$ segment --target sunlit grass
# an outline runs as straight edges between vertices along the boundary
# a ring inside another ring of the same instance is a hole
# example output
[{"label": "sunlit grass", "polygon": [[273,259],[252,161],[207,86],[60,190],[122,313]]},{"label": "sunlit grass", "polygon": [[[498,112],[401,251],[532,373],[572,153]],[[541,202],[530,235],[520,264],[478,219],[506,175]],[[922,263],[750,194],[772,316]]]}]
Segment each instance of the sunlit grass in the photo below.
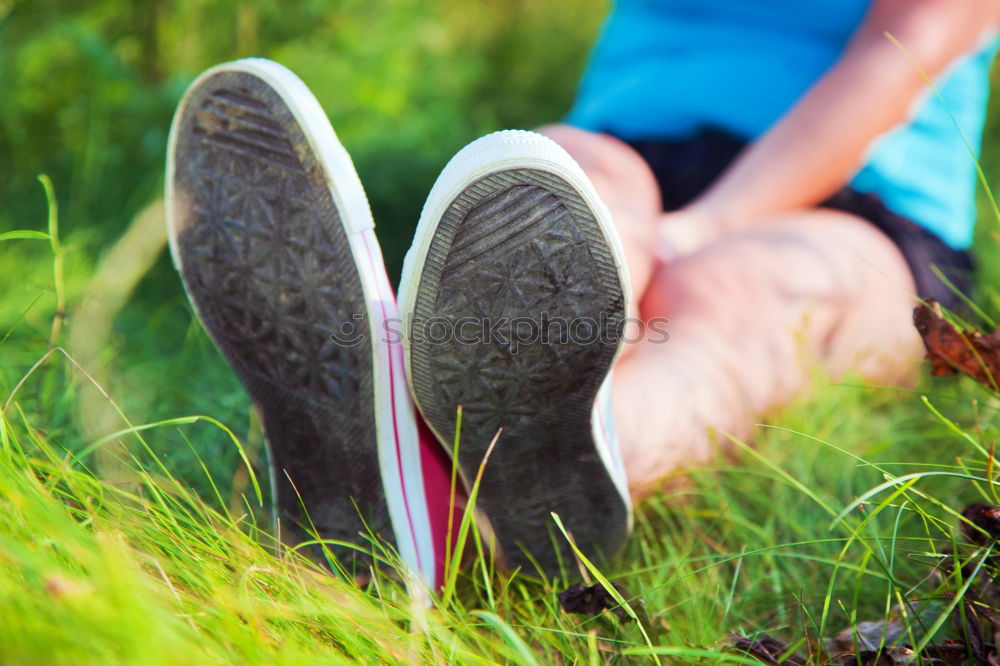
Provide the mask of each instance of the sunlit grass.
[{"label": "sunlit grass", "polygon": [[[163,255],[144,277],[109,270],[103,283],[93,276],[121,264],[110,246],[127,221],[158,195],[167,121],[187,80],[203,67],[238,55],[220,29],[226,5],[181,4],[160,23],[158,67],[170,66],[167,79],[146,78],[132,62],[146,52],[105,37],[95,26],[122,20],[103,3],[84,3],[71,26],[42,25],[27,11],[4,56],[22,90],[47,90],[42,111],[15,94],[0,102],[6,135],[18,160],[0,219],[26,229],[0,232],[0,637],[2,664],[144,664],[511,663],[523,664],[754,663],[724,649],[729,632],[774,634],[800,654],[819,655],[823,640],[861,621],[901,616],[911,646],[960,635],[948,621],[954,593],[968,583],[952,560],[980,567],[990,551],[960,543],[957,513],[969,502],[997,503],[996,465],[988,455],[997,437],[997,397],[966,379],[924,380],[919,391],[825,381],[756,431],[753,442],[637,506],[635,531],[623,555],[599,569],[567,562],[565,580],[539,580],[527,572],[499,573],[477,540],[464,543],[441,591],[429,591],[429,608],[400,575],[391,549],[372,543],[378,569],[363,590],[275,539],[263,443],[245,395],[189,311],[170,263]],[[564,112],[603,6],[521,1],[431,17],[424,3],[408,3],[403,14],[382,12],[368,1],[336,6],[345,20],[311,21],[315,8],[305,2],[286,38],[271,35],[270,19],[294,10],[272,2],[247,30],[258,54],[276,57],[300,72],[330,112],[366,183],[390,264],[398,265],[427,188],[453,150],[486,130],[552,121]],[[571,582],[598,583],[602,578],[619,585],[635,620],[565,615],[555,596]],[[977,232],[983,322],[1000,313],[997,219],[987,213]],[[125,302],[96,320],[74,318],[85,296]],[[61,225],[51,191],[33,180],[40,168],[50,170],[64,204]],[[542,50],[553,55],[547,67],[517,54]],[[1000,127],[991,119],[985,143],[996,145]],[[468,515],[454,527],[476,536]]]},{"label": "sunlit grass", "polygon": [[[912,620],[909,643],[917,645],[936,640],[952,609],[930,574],[951,542],[963,502],[992,496],[995,481],[987,477],[987,462],[963,431],[947,437],[950,461],[910,455],[920,465],[875,464],[834,444],[775,429],[740,463],[694,474],[692,485],[641,505],[635,534],[625,554],[603,571],[586,564],[593,582],[610,579],[623,586],[632,621],[568,616],[560,611],[554,597],[568,581],[541,582],[523,573],[497,574],[480,558],[450,579],[428,610],[408,595],[390,552],[375,549],[381,564],[368,588],[360,589],[277,542],[254,522],[250,511],[234,516],[219,495],[202,499],[171,473],[168,458],[149,467],[134,459],[135,482],[119,486],[100,480],[85,466],[90,454],[68,452],[27,419],[15,395],[0,424],[0,640],[7,663],[331,663],[351,659],[376,663],[490,663],[617,662],[633,659],[733,661],[719,649],[729,631],[767,632],[795,640],[804,653],[811,639],[834,634],[852,622],[878,619],[899,605]],[[193,419],[180,419],[153,427],[181,431],[194,427]],[[880,457],[894,461],[907,444],[897,442]],[[833,429],[848,429],[838,440],[865,430],[839,422]],[[844,417],[856,416],[863,405],[841,404]],[[980,564],[987,553],[972,550],[962,556]],[[901,417],[913,407],[881,405]],[[53,355],[47,363],[68,363],[64,355]],[[136,437],[151,429],[134,426],[129,434]]]},{"label": "sunlit grass", "polygon": [[[737,442],[730,458],[694,473],[638,507],[635,532],[624,554],[600,569],[590,562],[568,563],[562,580],[540,580],[528,572],[498,573],[476,538],[470,512],[453,528],[471,536],[453,555],[443,591],[420,590],[400,572],[394,552],[378,542],[370,546],[377,563],[370,583],[363,589],[273,538],[261,451],[247,448],[247,421],[229,424],[210,416],[173,415],[143,424],[130,419],[128,397],[109,392],[70,352],[49,344],[50,329],[39,325],[36,336],[15,336],[20,360],[7,361],[0,391],[0,641],[5,664],[369,663],[749,663],[726,648],[729,632],[778,635],[800,654],[820,655],[823,639],[865,620],[902,616],[907,644],[919,646],[957,635],[949,620],[956,601],[944,592],[964,589],[960,566],[941,567],[950,558],[981,567],[991,550],[962,545],[955,532],[962,506],[971,501],[995,502],[998,494],[990,451],[996,432],[997,397],[963,380],[924,384],[929,394],[818,380],[818,389],[781,413],[778,426],[760,429],[753,448]],[[624,623],[609,613],[589,618],[562,613],[555,596],[570,583],[617,583],[631,620]],[[83,386],[95,387],[119,421],[113,432],[88,439],[71,418]],[[114,449],[130,475],[110,480],[96,474],[97,452],[124,439],[131,444]],[[10,234],[3,243],[35,243],[49,236],[41,232]],[[232,455],[214,460],[202,443],[221,441]],[[221,396],[208,394],[198,401],[210,407]]]}]

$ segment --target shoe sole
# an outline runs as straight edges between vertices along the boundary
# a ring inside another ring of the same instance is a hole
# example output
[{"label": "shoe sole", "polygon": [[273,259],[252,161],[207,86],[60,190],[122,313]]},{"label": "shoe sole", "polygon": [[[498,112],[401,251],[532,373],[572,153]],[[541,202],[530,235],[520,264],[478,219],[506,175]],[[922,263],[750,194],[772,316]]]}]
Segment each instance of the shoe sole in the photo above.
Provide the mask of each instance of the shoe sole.
[{"label": "shoe sole", "polygon": [[[485,469],[477,501],[504,556],[505,566],[556,575],[575,560],[565,538],[557,533],[550,513],[556,513],[587,557],[613,556],[625,541],[631,518],[627,489],[595,429],[594,402],[617,354],[628,294],[623,257],[605,209],[577,164],[553,142],[531,132],[501,132],[478,140],[459,153],[443,171],[424,208],[413,248],[406,259],[400,293],[401,312],[407,317],[407,368],[415,401],[430,426],[447,449],[454,438],[458,405],[462,410],[457,466],[467,485],[472,482],[494,436],[501,433]],[[594,340],[541,338],[540,332],[559,322],[596,322],[615,334]],[[503,334],[504,321],[519,322]],[[455,334],[440,340],[446,330]]]},{"label": "shoe sole", "polygon": [[386,340],[387,325],[396,317],[395,304],[375,237],[369,207],[354,167],[317,102],[302,82],[283,66],[252,58],[209,69],[190,86],[174,118],[168,150],[167,213],[171,252],[193,306],[213,341],[237,375],[261,413],[269,449],[279,531],[284,540],[298,542],[318,536],[344,545],[327,546],[347,570],[367,569],[373,547],[363,535],[372,533],[396,546],[403,560],[433,585],[434,569],[426,507],[409,499],[422,496],[415,420],[406,396],[401,347]]}]

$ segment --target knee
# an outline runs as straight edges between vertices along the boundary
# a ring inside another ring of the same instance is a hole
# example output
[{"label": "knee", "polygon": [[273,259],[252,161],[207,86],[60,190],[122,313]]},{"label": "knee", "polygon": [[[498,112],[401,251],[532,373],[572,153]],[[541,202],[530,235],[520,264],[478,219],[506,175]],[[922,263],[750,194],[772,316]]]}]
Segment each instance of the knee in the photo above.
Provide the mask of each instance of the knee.
[{"label": "knee", "polygon": [[594,183],[600,193],[605,199],[614,198],[652,214],[662,210],[659,194],[659,187],[651,170],[643,158],[628,144],[610,135],[581,129],[564,124],[553,124],[540,127],[537,131],[557,143],[570,154]]},{"label": "knee", "polygon": [[593,172],[606,170],[609,157],[607,153],[610,137],[564,124],[549,124],[536,129],[539,133],[553,140],[569,153],[589,175]]},{"label": "knee", "polygon": [[539,126],[535,131],[549,138],[558,143],[566,149],[575,148],[586,143],[591,135],[596,136],[595,134],[567,124],[558,123]]}]

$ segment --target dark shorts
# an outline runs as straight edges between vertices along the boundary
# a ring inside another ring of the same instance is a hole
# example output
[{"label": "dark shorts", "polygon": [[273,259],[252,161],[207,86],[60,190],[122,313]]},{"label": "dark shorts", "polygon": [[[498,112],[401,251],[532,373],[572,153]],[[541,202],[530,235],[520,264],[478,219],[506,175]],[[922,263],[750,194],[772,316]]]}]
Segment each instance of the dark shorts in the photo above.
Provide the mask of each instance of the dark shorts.
[{"label": "dark shorts", "polygon": [[[918,295],[925,299],[933,298],[950,309],[959,309],[960,300],[948,286],[942,282],[931,267],[936,266],[958,290],[968,294],[972,285],[973,264],[969,252],[952,249],[935,235],[909,219],[890,211],[877,194],[865,194],[845,186],[818,206],[843,211],[865,219],[886,235],[900,250],[914,278]],[[691,202],[715,180],[746,145],[746,141],[717,130],[707,130],[690,139],[678,141],[653,140],[628,142],[649,164],[659,184],[665,211],[675,210]]]}]

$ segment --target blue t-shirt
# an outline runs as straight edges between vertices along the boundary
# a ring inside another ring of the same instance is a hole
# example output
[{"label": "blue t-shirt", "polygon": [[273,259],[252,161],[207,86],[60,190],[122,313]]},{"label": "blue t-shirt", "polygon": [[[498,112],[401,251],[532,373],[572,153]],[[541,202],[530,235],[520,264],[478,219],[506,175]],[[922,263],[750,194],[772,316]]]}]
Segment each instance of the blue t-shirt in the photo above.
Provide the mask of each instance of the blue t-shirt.
[{"label": "blue t-shirt", "polygon": [[[683,139],[711,126],[753,140],[765,132],[834,63],[865,16],[870,0],[618,0],[605,24],[567,122],[583,128],[608,132],[625,139]],[[915,221],[958,250],[971,244],[974,219],[975,164],[964,140],[978,150],[989,89],[988,74],[997,45],[993,42],[953,64],[935,83],[941,99],[929,91],[910,120],[873,143],[866,162],[850,183],[858,191],[877,193],[890,209]]]}]

